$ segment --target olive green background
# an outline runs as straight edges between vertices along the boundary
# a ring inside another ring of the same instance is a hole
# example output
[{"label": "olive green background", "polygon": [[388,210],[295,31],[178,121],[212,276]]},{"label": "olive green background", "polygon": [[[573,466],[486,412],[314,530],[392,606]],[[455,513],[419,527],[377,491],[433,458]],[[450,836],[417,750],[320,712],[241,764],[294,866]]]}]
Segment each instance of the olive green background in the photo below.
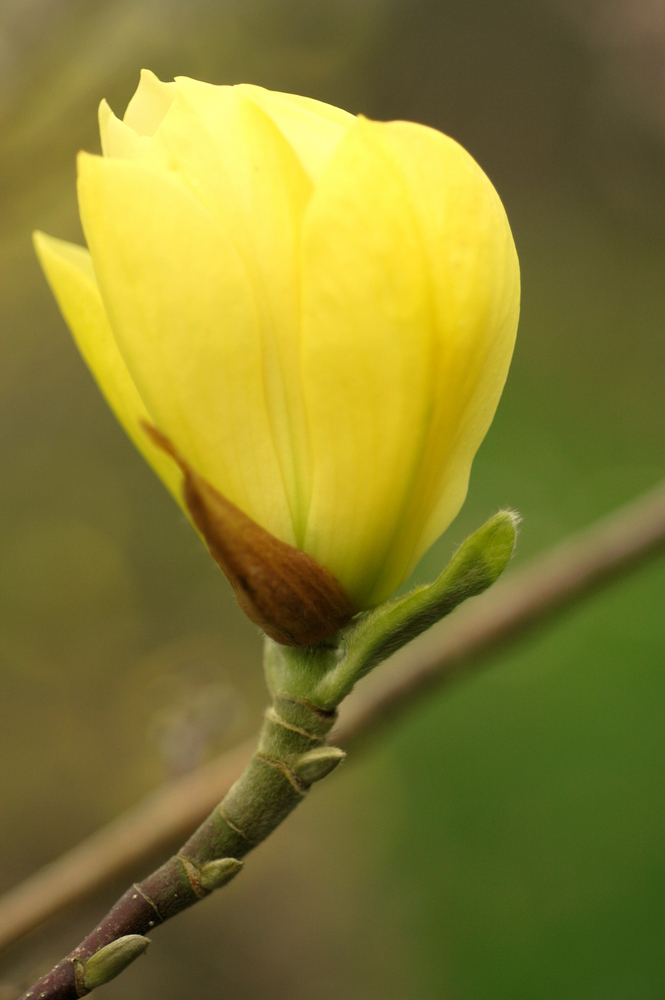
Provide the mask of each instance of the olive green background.
[{"label": "olive green background", "polygon": [[[256,728],[263,702],[259,637],[235,606],[228,587],[181,514],[117,427],[78,356],[31,253],[31,228],[80,241],[74,190],[76,149],[97,150],[96,106],[104,95],[121,114],[144,64],[166,79],[181,73],[218,83],[246,81],[314,96],[379,119],[410,118],[441,128],[463,143],[491,176],[508,209],[523,269],[523,312],[514,364],[496,420],[475,462],[467,506],[417,570],[419,580],[434,577],[457,541],[503,504],[524,514],[518,563],[658,481],[665,472],[665,20],[658,0],[191,0],[3,0],[0,11],[0,888],[7,888],[173,776],[239,740]],[[665,996],[665,562],[655,562],[489,663],[491,669],[430,701],[353,757],[254,855],[233,885],[157,932],[149,954],[103,992],[111,998],[435,1000],[657,1000]],[[0,997],[5,1000],[73,945],[124,887],[124,880],[16,945],[0,962]]]}]

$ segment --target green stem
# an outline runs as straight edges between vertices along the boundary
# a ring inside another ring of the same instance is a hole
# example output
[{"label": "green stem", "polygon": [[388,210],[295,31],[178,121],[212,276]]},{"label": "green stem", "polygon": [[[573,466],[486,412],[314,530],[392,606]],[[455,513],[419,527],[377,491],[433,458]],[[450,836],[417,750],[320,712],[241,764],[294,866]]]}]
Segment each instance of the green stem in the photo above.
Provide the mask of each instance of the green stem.
[{"label": "green stem", "polygon": [[342,751],[324,745],[336,717],[336,712],[326,712],[300,701],[277,698],[266,713],[256,752],[242,775],[229,791],[222,802],[179,852],[199,866],[224,857],[241,858],[269,835],[304,798],[313,782],[326,775],[343,757]]}]

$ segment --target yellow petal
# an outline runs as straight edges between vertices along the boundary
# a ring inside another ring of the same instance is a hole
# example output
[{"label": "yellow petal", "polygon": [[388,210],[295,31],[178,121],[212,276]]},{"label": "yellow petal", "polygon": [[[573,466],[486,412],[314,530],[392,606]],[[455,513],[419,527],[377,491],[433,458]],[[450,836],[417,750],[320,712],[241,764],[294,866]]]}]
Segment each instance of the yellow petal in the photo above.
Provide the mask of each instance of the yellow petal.
[{"label": "yellow petal", "polygon": [[401,123],[378,124],[362,120],[344,137],[317,187],[306,214],[303,239],[303,372],[312,446],[313,487],[305,550],[333,573],[362,607],[383,601],[409,573],[416,559],[455,516],[464,496],[471,460],[490,422],[504,381],[514,340],[518,290],[516,257],[501,204],[489,181],[467,153],[453,141],[425,127]]},{"label": "yellow petal", "polygon": [[355,116],[331,105],[309,98],[272,91],[254,85],[242,84],[235,88],[256,103],[274,122],[294,149],[304,168],[313,182],[317,181],[344,134],[356,121]]},{"label": "yellow petal", "polygon": [[151,418],[131,378],[114,339],[99,293],[90,256],[86,249],[38,232],[34,233],[35,248],[49,284],[80,351],[111,408],[133,442],[174,496],[182,504],[181,488],[182,475],[176,465],[159,449],[155,447],[142,429],[141,422]]},{"label": "yellow petal", "polygon": [[168,173],[189,189],[219,223],[236,248],[251,282],[259,321],[267,410],[292,516],[297,544],[303,537],[310,485],[306,429],[299,370],[299,247],[302,218],[312,187],[294,152],[269,117],[235,88],[210,86],[180,77],[177,82],[178,96],[151,141],[147,162]]},{"label": "yellow petal", "polygon": [[121,353],[157,428],[165,434],[192,467],[238,507],[282,540],[294,544],[293,527],[266,406],[261,336],[254,291],[238,253],[208,210],[177,181],[138,162],[79,154],[79,199],[82,221],[106,310]]},{"label": "yellow petal", "polygon": [[142,69],[138,88],[128,104],[123,120],[125,124],[140,136],[152,136],[161,122],[175,97],[176,89],[174,82],[163,83],[150,70]]},{"label": "yellow petal", "polygon": [[132,129],[114,115],[106,100],[101,101],[98,114],[102,152],[105,157],[114,157],[134,159],[138,159],[142,157],[150,140],[145,136],[140,136]]},{"label": "yellow petal", "polygon": [[396,122],[384,126],[372,124],[407,184],[416,220],[429,260],[437,346],[433,407],[428,438],[417,477],[395,541],[395,549],[410,554],[402,577],[407,576],[422,555],[454,519],[465,499],[472,461],[494,417],[510,366],[519,316],[520,290],[519,263],[505,210],[492,184],[471,156],[457,143],[436,131],[412,123]]},{"label": "yellow petal", "polygon": [[102,99],[98,108],[98,121],[102,151],[102,155],[108,156],[108,122],[113,113],[106,100]]},{"label": "yellow petal", "polygon": [[303,239],[303,371],[312,450],[313,488],[305,550],[335,575],[360,606],[367,606],[379,567],[386,557],[419,460],[430,405],[433,349],[426,262],[411,215],[402,180],[368,133],[365,124],[348,131],[315,191],[305,219]]}]

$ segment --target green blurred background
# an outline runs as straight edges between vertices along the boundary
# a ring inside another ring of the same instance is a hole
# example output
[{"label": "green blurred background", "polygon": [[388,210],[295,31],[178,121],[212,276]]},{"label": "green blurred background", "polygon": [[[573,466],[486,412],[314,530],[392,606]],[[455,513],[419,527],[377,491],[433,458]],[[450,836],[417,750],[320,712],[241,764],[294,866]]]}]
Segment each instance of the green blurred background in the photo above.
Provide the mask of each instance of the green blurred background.
[{"label": "green blurred background", "polygon": [[[523,268],[523,314],[515,360],[497,418],[475,463],[467,505],[448,533],[423,560],[416,576],[431,579],[463,536],[503,504],[524,515],[518,563],[647,488],[665,474],[665,17],[661,0],[69,0],[3,0],[0,17],[0,889],[9,887],[161,784],[247,735],[257,726],[263,701],[259,640],[184,518],[117,427],[78,356],[31,253],[32,228],[81,241],[74,191],[76,149],[98,150],[95,109],[102,96],[121,114],[145,65],[166,80],[180,73],[219,83],[246,81],[307,94],[380,119],[409,118],[439,127],[461,141],[487,170],[507,206]],[[434,1000],[654,1000],[665,997],[665,562],[657,561],[492,662],[490,670],[424,704],[330,778],[254,857],[234,884],[155,933],[149,956],[104,989],[106,998],[160,998]],[[5,1000],[69,949],[125,887],[126,879],[15,945],[0,964],[0,999]]]}]

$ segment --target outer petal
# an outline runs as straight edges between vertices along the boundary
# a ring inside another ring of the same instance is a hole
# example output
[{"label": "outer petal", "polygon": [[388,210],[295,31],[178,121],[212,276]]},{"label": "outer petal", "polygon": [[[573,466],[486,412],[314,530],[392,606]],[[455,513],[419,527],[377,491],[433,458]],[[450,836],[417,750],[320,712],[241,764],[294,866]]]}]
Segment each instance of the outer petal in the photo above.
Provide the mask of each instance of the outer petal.
[{"label": "outer petal", "polygon": [[168,437],[191,466],[244,512],[281,539],[293,545],[293,529],[281,472],[272,439],[263,386],[261,337],[254,292],[238,254],[215,220],[194,196],[169,177],[132,160],[106,160],[81,153],[79,160],[79,198],[82,220],[109,320],[123,356],[156,426]]},{"label": "outer petal", "polygon": [[148,137],[139,135],[132,129],[114,115],[106,100],[102,100],[98,112],[102,152],[105,157],[113,157],[135,159],[140,159],[145,152],[147,145],[150,141]]},{"label": "outer petal", "polygon": [[121,356],[111,330],[97,285],[90,255],[86,249],[37,232],[34,235],[35,248],[49,284],[80,351],[111,408],[135,445],[178,501],[182,505],[180,469],[162,451],[154,446],[141,427],[141,421],[151,419]]},{"label": "outer petal", "polygon": [[128,104],[123,120],[125,124],[140,136],[152,136],[163,119],[176,95],[176,85],[172,82],[165,83],[161,81],[150,70],[142,69],[140,76],[140,81],[136,91]]},{"label": "outer petal", "polygon": [[240,255],[251,282],[259,318],[265,392],[272,433],[291,510],[296,540],[300,544],[304,531],[310,487],[306,426],[299,371],[299,249],[302,218],[312,187],[297,158],[271,119],[234,87],[216,87],[183,78],[177,81],[178,96],[152,140],[146,161],[175,177],[188,188],[218,221]]},{"label": "outer petal", "polygon": [[432,405],[433,327],[426,258],[414,222],[403,179],[381,147],[368,124],[360,121],[343,139],[315,191],[306,216],[303,237],[303,373],[312,444],[313,488],[305,550],[335,575],[361,607],[372,603],[377,574],[385,561],[417,471]]},{"label": "outer petal", "polygon": [[344,134],[356,121],[355,116],[331,105],[309,98],[272,91],[254,85],[242,84],[234,88],[256,103],[273,120],[295,151],[312,181],[316,183]]},{"label": "outer petal", "polygon": [[[410,555],[402,576],[407,577],[421,556],[453,520],[465,499],[472,461],[492,421],[503,389],[513,352],[519,315],[520,291],[519,263],[505,210],[492,184],[470,155],[454,141],[436,131],[412,123],[396,122],[377,127],[383,144],[407,183],[417,224],[429,262],[437,344],[434,397],[430,429],[418,477],[395,539],[395,551]],[[402,580],[387,584],[391,590]]]},{"label": "outer petal", "polygon": [[343,140],[321,180],[307,213],[303,246],[303,363],[314,460],[313,498],[305,549],[335,574],[359,603],[370,606],[386,598],[409,573],[418,557],[453,519],[465,495],[471,461],[494,413],[511,357],[517,317],[518,271],[512,239],[498,196],[474,160],[450,139],[421,125],[360,122]]}]

